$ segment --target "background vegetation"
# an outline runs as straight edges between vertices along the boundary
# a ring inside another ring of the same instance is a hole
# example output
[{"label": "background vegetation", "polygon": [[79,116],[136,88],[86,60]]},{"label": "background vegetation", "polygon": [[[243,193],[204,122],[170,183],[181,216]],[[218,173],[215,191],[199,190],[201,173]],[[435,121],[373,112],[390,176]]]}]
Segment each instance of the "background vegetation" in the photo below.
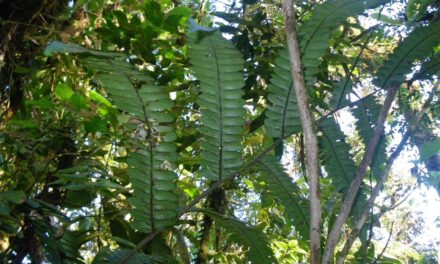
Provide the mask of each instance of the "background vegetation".
[{"label": "background vegetation", "polygon": [[[0,216],[0,259],[7,263],[307,263],[310,257],[310,194],[304,138],[291,71],[281,0],[214,1],[204,0],[70,0],[0,0]],[[414,190],[432,188],[440,194],[439,118],[440,24],[439,2],[434,0],[329,0],[325,1],[295,1],[302,66],[319,149],[319,203],[321,207],[319,234],[323,263],[438,263],[438,241],[419,241],[424,227],[423,214],[406,201]],[[399,156],[402,152],[411,163],[405,166]],[[342,217],[343,207],[348,207],[347,217]],[[336,228],[339,219],[344,226]]]}]

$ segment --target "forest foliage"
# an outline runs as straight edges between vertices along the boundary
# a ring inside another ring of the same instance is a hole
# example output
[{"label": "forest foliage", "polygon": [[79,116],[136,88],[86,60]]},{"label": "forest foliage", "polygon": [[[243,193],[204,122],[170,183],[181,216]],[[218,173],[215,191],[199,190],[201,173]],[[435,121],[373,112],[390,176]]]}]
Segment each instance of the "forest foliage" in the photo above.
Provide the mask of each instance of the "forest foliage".
[{"label": "forest foliage", "polygon": [[[16,1],[0,0],[0,81],[1,85],[0,156],[0,260],[9,263],[308,263],[310,255],[310,197],[304,138],[286,39],[281,1],[265,0],[222,1],[196,0],[134,0]],[[390,1],[327,0],[323,1],[296,1],[297,25],[303,71],[319,147],[321,221],[320,225],[321,249],[326,263],[439,263],[435,252],[439,244],[414,244],[424,221],[408,206],[402,206],[413,190],[423,186],[434,189],[440,194],[439,82],[440,64],[440,4],[432,0]],[[394,172],[393,162],[405,151],[415,156],[407,178]],[[351,194],[355,199],[341,230],[334,227]],[[353,183],[360,174],[360,187],[353,192]],[[371,159],[362,173],[362,165],[369,155]]]}]

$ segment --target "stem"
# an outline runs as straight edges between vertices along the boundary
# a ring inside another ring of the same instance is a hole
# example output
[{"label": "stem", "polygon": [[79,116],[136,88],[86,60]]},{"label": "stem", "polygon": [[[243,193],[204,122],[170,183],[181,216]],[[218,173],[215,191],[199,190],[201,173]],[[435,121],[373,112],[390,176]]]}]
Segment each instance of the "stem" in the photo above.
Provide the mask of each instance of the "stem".
[{"label": "stem", "polygon": [[125,264],[129,262],[127,261],[140,249],[149,242],[158,234],[165,230],[165,228],[161,228],[157,229],[151,233],[134,247],[128,254],[123,257],[119,263],[121,264]]},{"label": "stem", "polygon": [[386,119],[397,92],[399,86],[394,86],[389,88],[385,101],[382,107],[375,126],[373,129],[373,135],[367,147],[362,161],[356,173],[356,175],[348,190],[341,209],[328,237],[326,248],[323,257],[323,264],[329,264],[333,262],[334,251],[339,240],[341,232],[350,212],[366,172],[373,158],[375,151],[383,132]]},{"label": "stem", "polygon": [[[403,136],[401,141],[392,154],[391,154],[383,171],[382,171],[380,179],[373,190],[371,195],[362,213],[357,222],[355,227],[346,242],[343,248],[337,261],[337,264],[341,264],[344,263],[346,257],[354,242],[358,236],[364,225],[368,216],[369,211],[373,206],[375,200],[379,194],[382,187],[388,176],[392,166],[395,161],[406,144],[407,140],[409,139],[410,135],[411,128],[409,128],[407,132]],[[423,105],[421,110],[417,114],[414,121],[416,122],[411,126],[416,126],[420,121],[431,103],[438,88],[440,83],[439,81],[437,81],[430,93],[429,96]]]},{"label": "stem", "polygon": [[309,181],[310,193],[310,204],[311,220],[310,225],[310,264],[316,264],[320,263],[320,224],[321,212],[319,194],[319,162],[317,137],[314,128],[314,118],[309,108],[307,94],[307,90],[302,69],[301,54],[297,36],[296,27],[297,23],[295,15],[295,8],[292,0],[283,0],[283,10],[285,18],[285,27],[289,51],[289,55],[291,66],[291,73],[294,84],[298,105],[301,123],[305,141],[306,169]]},{"label": "stem", "polygon": [[354,242],[358,236],[364,225],[368,217],[370,210],[372,207],[376,198],[379,194],[384,182],[389,174],[392,166],[395,160],[403,149],[409,137],[409,133],[407,131],[396,149],[391,155],[387,162],[387,163],[381,175],[380,179],[373,190],[371,195],[367,203],[352,232],[349,236],[343,248],[337,261],[337,264],[341,264],[344,263],[346,257]]},{"label": "stem", "polygon": [[388,246],[392,236],[394,224],[394,222],[392,222],[390,230],[390,234],[384,247],[382,251],[381,252],[374,261],[373,264],[377,264],[378,262],[385,252]]}]

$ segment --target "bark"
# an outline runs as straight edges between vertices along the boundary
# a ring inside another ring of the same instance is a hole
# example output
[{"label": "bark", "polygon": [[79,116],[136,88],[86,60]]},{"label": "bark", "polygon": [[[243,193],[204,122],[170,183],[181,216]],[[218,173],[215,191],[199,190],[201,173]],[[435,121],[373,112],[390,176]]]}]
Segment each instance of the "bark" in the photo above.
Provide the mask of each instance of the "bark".
[{"label": "bark", "polygon": [[374,131],[373,136],[368,145],[362,161],[358,168],[356,175],[348,190],[341,209],[333,226],[327,240],[327,244],[324,253],[322,262],[325,264],[333,263],[333,259],[334,251],[339,240],[343,227],[343,226],[347,219],[351,210],[359,189],[363,181],[366,172],[372,160],[378,144],[383,132],[386,119],[397,92],[398,86],[388,88],[387,96],[382,107],[373,131]]},{"label": "bark", "polygon": [[[209,263],[209,252],[210,236],[213,229],[213,218],[208,215],[205,215],[203,220],[202,227],[202,232],[200,242],[200,246],[195,263],[200,264]],[[208,196],[207,203],[208,208],[216,213],[223,214],[226,208],[226,197],[224,189],[217,189]]]},{"label": "bark", "polygon": [[368,217],[371,208],[373,207],[375,199],[376,199],[380,192],[384,183],[388,176],[392,166],[395,160],[403,149],[408,139],[407,133],[403,138],[398,146],[388,160],[386,165],[383,171],[379,181],[374,188],[370,197],[366,205],[353,230],[349,236],[341,252],[337,261],[337,264],[343,264],[347,255],[353,244],[359,235]]},{"label": "bark", "polygon": [[296,27],[297,23],[295,15],[295,8],[292,0],[283,0],[283,8],[285,19],[285,23],[290,62],[291,62],[291,72],[297,99],[301,122],[305,143],[306,166],[306,170],[309,181],[310,193],[309,199],[310,199],[311,218],[310,225],[310,263],[315,264],[320,262],[320,224],[321,212],[319,195],[319,163],[317,138],[314,127],[315,120],[310,110],[308,102],[307,91],[302,68],[301,56]]},{"label": "bark", "polygon": [[426,111],[429,107],[439,86],[440,82],[437,82],[434,86],[428,98],[425,102],[421,110],[416,114],[411,126],[410,126],[408,131],[406,132],[401,141],[394,151],[390,156],[382,173],[380,179],[373,190],[371,195],[362,213],[357,222],[355,227],[352,232],[349,236],[343,248],[337,261],[337,264],[343,264],[348,253],[363,227],[368,217],[369,211],[373,207],[375,200],[380,193],[380,191],[389,174],[391,169],[394,162],[400,154],[410,136],[410,131],[414,129],[419,123],[423,117]]}]

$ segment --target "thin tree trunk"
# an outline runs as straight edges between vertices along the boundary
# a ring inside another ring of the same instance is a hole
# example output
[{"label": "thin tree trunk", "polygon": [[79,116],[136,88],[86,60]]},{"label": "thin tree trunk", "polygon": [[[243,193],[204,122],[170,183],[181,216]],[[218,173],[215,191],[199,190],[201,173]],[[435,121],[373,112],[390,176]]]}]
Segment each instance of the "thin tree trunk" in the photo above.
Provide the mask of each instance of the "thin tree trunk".
[{"label": "thin tree trunk", "polygon": [[320,221],[321,215],[319,187],[319,163],[317,138],[314,127],[314,118],[309,107],[307,94],[307,90],[302,69],[301,57],[299,44],[297,36],[296,27],[297,23],[295,15],[295,8],[292,0],[283,0],[283,8],[285,19],[285,24],[291,67],[291,72],[295,90],[305,142],[306,170],[309,181],[310,193],[311,223],[310,230],[310,263],[315,264],[320,263]]},{"label": "thin tree trunk", "polygon": [[341,209],[328,237],[325,251],[323,257],[323,263],[328,264],[333,263],[333,259],[334,251],[339,240],[344,224],[348,217],[366,172],[372,160],[381,136],[383,132],[386,119],[397,92],[398,86],[388,87],[387,95],[374,128],[374,133],[372,138],[366,147],[366,151],[362,161],[358,168],[356,175],[348,190]]},{"label": "thin tree trunk", "polygon": [[[355,227],[349,236],[343,248],[337,261],[337,264],[343,264],[348,253],[352,246],[354,242],[358,236],[366,221],[370,210],[373,207],[375,200],[380,193],[380,191],[390,172],[392,166],[394,162],[400,154],[410,136],[411,126],[408,131],[404,135],[401,141],[397,147],[394,151],[390,156],[379,180],[374,189],[362,213],[357,222]],[[415,127],[420,122],[424,115],[426,111],[429,107],[440,84],[440,81],[437,81],[432,89],[428,98],[425,102],[421,110],[416,114],[412,127]]]},{"label": "thin tree trunk", "polygon": [[348,237],[342,250],[337,261],[337,264],[343,264],[347,255],[353,244],[359,235],[368,217],[370,210],[373,206],[375,200],[379,194],[382,187],[384,183],[388,176],[392,166],[395,160],[399,155],[406,143],[409,137],[406,134],[399,145],[393,153],[389,159],[386,165],[378,182],[373,190],[371,195],[361,215],[357,221],[355,226],[351,233]]}]

